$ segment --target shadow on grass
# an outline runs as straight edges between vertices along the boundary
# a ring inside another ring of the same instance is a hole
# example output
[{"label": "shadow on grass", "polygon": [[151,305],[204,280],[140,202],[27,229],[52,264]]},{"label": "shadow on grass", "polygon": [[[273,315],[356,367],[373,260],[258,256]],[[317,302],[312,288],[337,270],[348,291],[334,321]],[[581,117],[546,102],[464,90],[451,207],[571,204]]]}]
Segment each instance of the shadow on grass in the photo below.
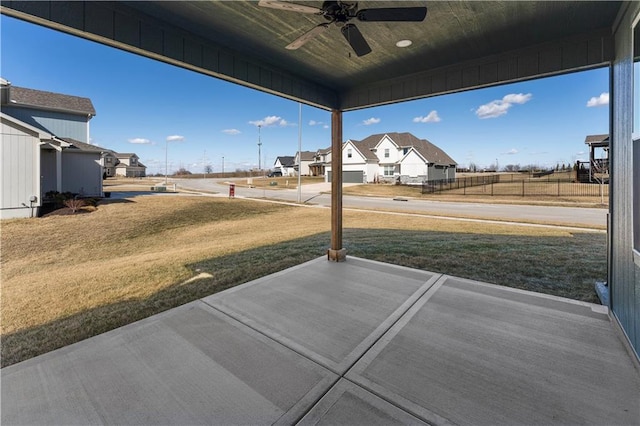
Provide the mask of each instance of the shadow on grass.
[{"label": "shadow on grass", "polygon": [[[606,280],[606,238],[603,234],[577,233],[569,237],[533,237],[392,230],[345,229],[343,235],[344,246],[349,255],[477,280],[596,303],[597,299],[593,287],[595,280]],[[89,310],[39,326],[2,336],[2,367],[7,366],[139,320],[166,310],[325,255],[330,241],[330,234],[326,232],[269,246],[264,246],[226,256],[214,257],[188,266],[195,275],[205,272],[213,276],[186,283],[176,283],[146,298],[122,301]]]}]

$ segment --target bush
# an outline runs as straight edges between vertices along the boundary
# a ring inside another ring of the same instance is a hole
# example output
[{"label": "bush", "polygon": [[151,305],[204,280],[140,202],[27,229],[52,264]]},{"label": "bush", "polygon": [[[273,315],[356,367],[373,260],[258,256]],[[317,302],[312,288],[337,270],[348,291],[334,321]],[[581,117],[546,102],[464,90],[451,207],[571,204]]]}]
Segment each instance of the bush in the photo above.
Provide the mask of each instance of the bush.
[{"label": "bush", "polygon": [[79,209],[85,205],[85,201],[86,200],[82,199],[71,198],[64,201],[64,205],[72,211],[72,213],[76,213]]}]

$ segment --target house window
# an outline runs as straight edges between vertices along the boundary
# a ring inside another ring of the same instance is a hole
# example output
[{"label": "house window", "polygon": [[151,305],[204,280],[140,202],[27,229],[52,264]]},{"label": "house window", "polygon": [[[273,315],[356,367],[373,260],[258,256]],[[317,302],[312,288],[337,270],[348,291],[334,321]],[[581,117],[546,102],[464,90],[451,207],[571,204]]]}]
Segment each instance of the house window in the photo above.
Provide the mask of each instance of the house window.
[{"label": "house window", "polygon": [[352,149],[348,149],[347,152],[347,158],[352,158]]},{"label": "house window", "polygon": [[111,164],[112,162],[112,158],[108,157],[104,160],[106,160],[106,164]]},{"label": "house window", "polygon": [[137,159],[133,158],[131,160],[131,165],[134,166],[136,165],[136,160]]},{"label": "house window", "polygon": [[384,151],[384,156],[385,158],[389,158],[389,150],[387,147]]},{"label": "house window", "polygon": [[392,176],[394,175],[395,167],[396,166],[390,165],[386,165],[388,166],[384,166],[384,176]]},{"label": "house window", "polygon": [[405,147],[404,149],[403,147],[403,155],[406,155],[409,149],[410,148]]}]

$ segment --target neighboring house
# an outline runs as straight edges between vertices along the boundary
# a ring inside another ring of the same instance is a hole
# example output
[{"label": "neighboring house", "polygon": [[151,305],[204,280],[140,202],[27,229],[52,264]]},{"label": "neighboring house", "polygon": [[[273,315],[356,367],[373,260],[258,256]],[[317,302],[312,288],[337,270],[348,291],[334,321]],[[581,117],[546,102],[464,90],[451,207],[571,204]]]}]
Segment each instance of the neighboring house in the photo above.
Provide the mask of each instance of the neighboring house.
[{"label": "neighboring house", "polygon": [[142,177],[146,176],[146,166],[139,162],[139,157],[134,153],[114,153],[118,161],[117,165],[115,167],[115,175],[119,176],[132,177]]},{"label": "neighboring house", "polygon": [[325,176],[325,172],[327,164],[329,164],[331,160],[330,156],[331,148],[319,149],[314,155],[313,161],[309,165],[310,176]]},{"label": "neighboring house", "polygon": [[12,86],[6,79],[0,79],[2,90],[2,112],[15,118],[22,122],[56,136],[71,138],[80,142],[89,143],[89,121],[97,114],[91,101],[87,98],[37,90]]},{"label": "neighboring house", "polygon": [[295,164],[293,156],[280,156],[275,159],[274,165],[274,170],[278,171],[278,170],[282,172],[282,176],[295,176]]},{"label": "neighboring house", "polygon": [[[457,163],[441,149],[427,140],[419,139],[410,133],[389,133],[372,135],[360,141],[349,140],[343,144],[342,160],[343,166],[343,182],[361,183],[385,181],[389,182],[414,183],[420,183],[428,181],[454,181]],[[331,181],[331,165],[328,161],[325,166],[327,181]]]},{"label": "neighboring house", "polygon": [[103,177],[104,178],[116,176],[116,166],[120,163],[116,153],[110,150],[106,150],[102,155]]},{"label": "neighboring house", "polygon": [[[300,165],[300,173],[302,176],[306,176],[310,175],[310,164],[314,162],[315,153],[311,151],[302,151],[300,152],[296,152],[296,155],[294,157],[294,169],[297,174],[298,170],[298,166]],[[298,160],[298,156],[300,153],[301,161]]]},{"label": "neighboring house", "polygon": [[89,120],[96,114],[90,99],[43,91],[14,87],[6,79],[0,79],[0,104],[2,112],[2,172],[0,218],[36,216],[48,191],[68,192],[90,196],[102,196],[102,174],[101,155],[104,150],[89,144]]}]

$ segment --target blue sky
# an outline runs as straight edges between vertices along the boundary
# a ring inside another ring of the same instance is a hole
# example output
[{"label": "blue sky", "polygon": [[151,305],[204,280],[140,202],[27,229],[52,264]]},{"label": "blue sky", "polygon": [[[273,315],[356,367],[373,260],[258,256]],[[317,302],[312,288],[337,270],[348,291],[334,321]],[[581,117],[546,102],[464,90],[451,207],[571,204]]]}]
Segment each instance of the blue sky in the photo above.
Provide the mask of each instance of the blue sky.
[{"label": "blue sky", "polygon": [[[298,145],[298,132],[301,127],[302,150],[314,151],[330,146],[330,112],[304,105],[300,128],[298,103],[125,52],[1,15],[0,22],[1,47],[0,75],[16,86],[86,97],[92,100],[97,113],[90,123],[91,143],[120,152],[135,152],[148,167],[148,173],[165,173],[165,150],[168,150],[169,172],[183,167],[193,172],[202,172],[204,163],[212,166],[214,171],[221,171],[224,156],[225,171],[256,167],[258,163],[258,135],[262,143],[262,164],[271,167],[278,155],[295,155]],[[472,162],[480,167],[487,167],[497,162],[501,168],[508,164],[552,166],[587,158],[585,135],[609,132],[608,95],[608,67],[595,70],[343,113],[343,139],[362,139],[372,134],[391,132],[410,132],[439,146],[463,167]]]}]

